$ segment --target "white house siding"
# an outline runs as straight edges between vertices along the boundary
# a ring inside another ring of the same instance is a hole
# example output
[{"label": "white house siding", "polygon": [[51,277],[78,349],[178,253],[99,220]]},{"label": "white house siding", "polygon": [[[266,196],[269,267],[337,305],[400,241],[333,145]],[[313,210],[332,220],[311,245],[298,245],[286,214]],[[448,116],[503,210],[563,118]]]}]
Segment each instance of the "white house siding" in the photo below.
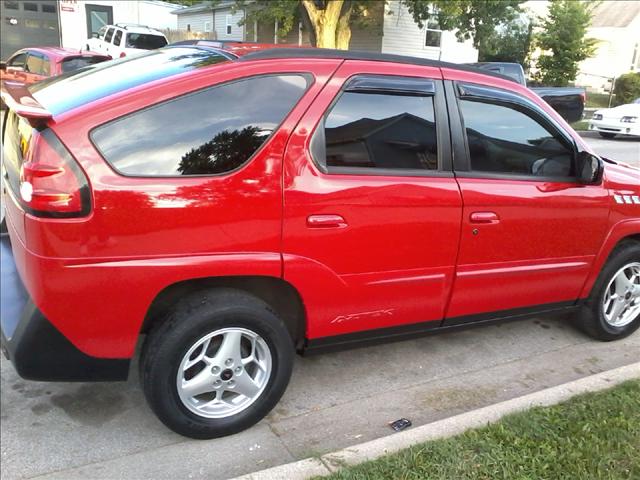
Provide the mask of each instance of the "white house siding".
[{"label": "white house siding", "polygon": [[211,37],[213,37],[214,16],[213,11],[209,10],[210,11],[199,12],[188,14],[177,15],[177,29],[185,31],[190,30],[191,32],[198,33],[205,33],[205,23],[209,21],[209,28],[211,33]]},{"label": "white house siding", "polygon": [[408,9],[397,0],[391,0],[385,8],[384,23],[384,34],[382,38],[382,53],[389,53],[441,60],[455,63],[474,62],[478,61],[478,51],[473,46],[472,41],[458,42],[454,32],[443,30],[441,48],[425,47],[426,30],[418,27]]},{"label": "white house siding", "polygon": [[[244,26],[237,24],[243,20],[244,16],[243,10],[238,10],[234,14],[230,8],[226,9],[219,9],[215,10],[215,24],[216,38],[219,40],[236,40],[240,41],[244,40]],[[226,21],[227,15],[231,15],[231,33],[229,36],[226,32]]]},{"label": "white house siding", "polygon": [[62,47],[75,48],[81,48],[85,46],[88,37],[85,4],[112,6],[114,23],[129,23],[142,24],[156,29],[170,28],[175,29],[177,25],[176,15],[170,13],[181,6],[171,3],[152,0],[113,0],[109,1],[103,0],[80,0],[76,1],[63,0],[59,2],[61,41]]}]

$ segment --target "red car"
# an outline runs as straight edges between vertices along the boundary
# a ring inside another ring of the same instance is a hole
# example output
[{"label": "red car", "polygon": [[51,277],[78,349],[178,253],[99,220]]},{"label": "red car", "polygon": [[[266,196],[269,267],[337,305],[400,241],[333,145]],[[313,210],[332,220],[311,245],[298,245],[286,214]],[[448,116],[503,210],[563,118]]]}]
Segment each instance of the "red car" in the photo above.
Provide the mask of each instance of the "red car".
[{"label": "red car", "polygon": [[0,79],[5,80],[17,81],[28,84],[37,82],[49,77],[56,76],[83,67],[110,60],[111,56],[103,55],[97,53],[57,47],[32,47],[17,51],[5,62],[0,65]]},{"label": "red car", "polygon": [[22,89],[12,86],[1,94],[9,106],[4,135],[5,204],[8,236],[2,243],[2,342],[18,373],[26,379],[75,381],[126,380],[133,355],[138,353],[143,390],[153,410],[170,429],[193,438],[211,438],[241,431],[263,418],[279,400],[289,380],[295,352],[310,352],[461,328],[474,324],[559,312],[575,312],[578,324],[595,339],[614,340],[627,336],[640,327],[640,170],[596,156],[576,133],[538,96],[506,77],[469,67],[406,57],[315,49],[265,50],[231,60],[205,47],[174,47],[106,64],[73,76]]}]

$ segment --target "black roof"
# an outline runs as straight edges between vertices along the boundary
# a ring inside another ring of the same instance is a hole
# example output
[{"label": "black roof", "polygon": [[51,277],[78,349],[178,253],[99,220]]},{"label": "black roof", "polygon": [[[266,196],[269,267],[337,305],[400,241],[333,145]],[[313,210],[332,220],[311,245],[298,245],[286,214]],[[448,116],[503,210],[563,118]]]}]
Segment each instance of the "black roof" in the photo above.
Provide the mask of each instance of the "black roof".
[{"label": "black roof", "polygon": [[296,58],[326,58],[350,60],[360,60],[401,63],[408,64],[441,68],[447,68],[485,75],[510,81],[515,83],[519,83],[511,77],[472,66],[422,58],[399,55],[358,51],[317,48],[274,48],[272,49],[266,49],[244,55],[240,57],[237,61],[245,61],[275,59]]}]

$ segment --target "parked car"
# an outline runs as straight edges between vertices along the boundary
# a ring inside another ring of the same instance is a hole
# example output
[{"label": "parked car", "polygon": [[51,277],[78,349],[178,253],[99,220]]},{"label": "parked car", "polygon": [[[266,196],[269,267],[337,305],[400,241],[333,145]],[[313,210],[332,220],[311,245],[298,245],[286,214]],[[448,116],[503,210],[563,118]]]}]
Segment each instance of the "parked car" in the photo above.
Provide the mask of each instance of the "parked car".
[{"label": "parked car", "polygon": [[606,341],[624,338],[640,327],[640,169],[600,158],[541,98],[507,77],[471,67],[399,56],[316,49],[268,49],[233,60],[202,47],[173,47],[106,64],[42,86],[22,87],[8,84],[2,94],[10,107],[4,135],[5,201],[8,233],[2,248],[2,345],[19,374],[26,379],[76,381],[125,380],[141,334],[146,335],[139,359],[142,388],[151,408],[170,429],[192,438],[212,438],[241,431],[258,422],[277,404],[289,381],[295,352],[307,353],[456,329],[485,322],[561,312],[575,314],[577,323],[592,337]]},{"label": "parked car", "polygon": [[[559,113],[567,122],[572,123],[581,120],[583,117],[586,100],[586,89],[578,87],[542,87],[530,87],[530,89],[536,93]],[[506,75],[512,77],[522,85],[527,86],[526,78],[522,67],[519,63],[497,62],[481,62],[479,63],[471,64],[483,69]]]},{"label": "parked car", "polygon": [[622,105],[612,108],[600,109],[594,112],[589,122],[589,130],[597,131],[599,135],[605,138],[613,138],[617,135],[630,136],[640,136],[640,100],[636,103]]},{"label": "parked car", "polygon": [[81,52],[74,49],[55,47],[32,47],[17,51],[5,62],[0,62],[0,79],[4,80],[17,81],[30,84],[55,76],[87,66],[110,60],[110,56],[88,51]]},{"label": "parked car", "polygon": [[110,55],[114,58],[118,58],[143,53],[146,51],[161,48],[168,44],[166,37],[162,32],[152,29],[146,26],[121,23],[113,25],[107,25],[102,27],[95,37],[89,38],[85,47],[86,49],[99,52]]}]

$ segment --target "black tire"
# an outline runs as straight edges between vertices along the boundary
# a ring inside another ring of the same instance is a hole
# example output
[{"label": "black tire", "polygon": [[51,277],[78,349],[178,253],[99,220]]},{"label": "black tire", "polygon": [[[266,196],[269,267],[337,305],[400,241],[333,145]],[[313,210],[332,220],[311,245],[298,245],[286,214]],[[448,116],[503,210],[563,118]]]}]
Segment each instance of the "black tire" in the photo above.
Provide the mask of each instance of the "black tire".
[{"label": "black tire", "polygon": [[[288,384],[291,375],[294,356],[294,344],[284,323],[268,305],[259,299],[244,292],[230,289],[216,289],[192,293],[180,301],[167,315],[164,321],[148,334],[141,356],[140,369],[142,386],[146,398],[153,411],[166,426],[177,433],[195,439],[209,439],[233,434],[249,428],[268,414],[280,399]],[[254,402],[238,413],[224,418],[209,418],[196,414],[186,407],[180,398],[176,381],[180,364],[187,351],[202,337],[219,329],[233,327],[246,329],[258,334],[268,345],[272,359],[271,373],[264,389]]]},{"label": "black tire", "polygon": [[621,339],[630,335],[640,327],[640,315],[626,325],[621,327],[613,326],[606,321],[603,310],[603,303],[607,287],[614,276],[621,268],[633,262],[640,262],[640,242],[628,241],[621,244],[613,251],[595,283],[590,296],[583,307],[582,315],[577,319],[578,326],[590,336],[601,341],[609,341]]},{"label": "black tire", "polygon": [[616,135],[615,133],[603,132],[598,132],[600,136],[606,139],[613,139]]}]

